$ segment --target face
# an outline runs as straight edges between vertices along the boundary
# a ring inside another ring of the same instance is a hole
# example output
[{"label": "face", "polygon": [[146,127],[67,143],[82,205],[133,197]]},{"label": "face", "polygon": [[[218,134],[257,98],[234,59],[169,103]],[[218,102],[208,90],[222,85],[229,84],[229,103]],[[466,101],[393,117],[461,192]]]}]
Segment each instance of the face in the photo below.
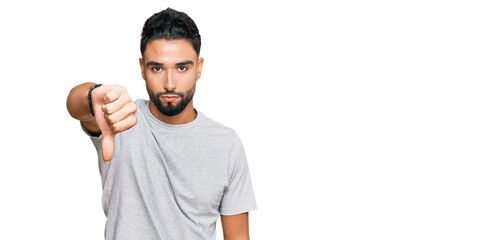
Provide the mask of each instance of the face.
[{"label": "face", "polygon": [[192,45],[189,41],[184,39],[174,40],[156,39],[148,43],[145,50],[142,58],[140,58],[140,64],[143,78],[146,82],[147,91],[151,101],[159,112],[164,115],[169,117],[177,115],[185,110],[188,105],[192,106],[192,99],[195,92],[196,82],[200,76],[204,59],[198,57]]}]

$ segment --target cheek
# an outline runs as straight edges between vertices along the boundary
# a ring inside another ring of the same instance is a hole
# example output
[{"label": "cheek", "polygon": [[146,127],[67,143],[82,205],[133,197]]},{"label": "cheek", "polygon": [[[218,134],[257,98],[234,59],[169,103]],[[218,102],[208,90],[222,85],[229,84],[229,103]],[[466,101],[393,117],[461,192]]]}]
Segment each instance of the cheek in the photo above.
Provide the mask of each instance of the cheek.
[{"label": "cheek", "polygon": [[151,74],[145,73],[145,81],[147,88],[154,92],[158,92],[163,91],[163,85],[162,81],[158,81],[160,80],[154,76],[153,75],[155,74]]},{"label": "cheek", "polygon": [[181,88],[182,87],[187,91],[194,87],[196,83],[196,76],[191,76],[187,77],[178,83]]},{"label": "cheek", "polygon": [[183,73],[178,73],[176,76],[177,83],[180,85],[188,86],[192,84],[192,82],[196,79],[197,75],[195,71],[191,71]]},{"label": "cheek", "polygon": [[161,73],[155,73],[147,71],[146,71],[144,75],[144,78],[147,83],[151,85],[162,84],[164,77],[165,76]]}]

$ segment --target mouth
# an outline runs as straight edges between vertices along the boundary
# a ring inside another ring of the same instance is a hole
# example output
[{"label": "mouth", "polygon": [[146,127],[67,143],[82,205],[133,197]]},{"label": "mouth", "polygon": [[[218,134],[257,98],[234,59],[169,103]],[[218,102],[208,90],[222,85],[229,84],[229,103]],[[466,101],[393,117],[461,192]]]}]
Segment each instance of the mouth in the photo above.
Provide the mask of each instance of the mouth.
[{"label": "mouth", "polygon": [[172,102],[174,101],[178,98],[180,97],[177,95],[172,95],[168,94],[166,95],[162,95],[159,97],[165,100],[165,101]]}]

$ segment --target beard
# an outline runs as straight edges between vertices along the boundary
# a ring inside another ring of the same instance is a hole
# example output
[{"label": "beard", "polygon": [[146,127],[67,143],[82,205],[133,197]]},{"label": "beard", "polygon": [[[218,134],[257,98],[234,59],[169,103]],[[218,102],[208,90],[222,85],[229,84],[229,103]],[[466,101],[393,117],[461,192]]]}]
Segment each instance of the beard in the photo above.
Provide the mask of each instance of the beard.
[{"label": "beard", "polygon": [[[149,95],[150,99],[154,104],[158,111],[164,115],[170,117],[177,115],[183,111],[192,99],[195,92],[195,83],[194,86],[190,89],[184,93],[179,93],[172,91],[161,92],[155,93],[147,86],[147,91]],[[172,102],[168,102],[164,106],[159,97],[166,94],[178,95],[181,98],[180,103],[176,104]]]}]

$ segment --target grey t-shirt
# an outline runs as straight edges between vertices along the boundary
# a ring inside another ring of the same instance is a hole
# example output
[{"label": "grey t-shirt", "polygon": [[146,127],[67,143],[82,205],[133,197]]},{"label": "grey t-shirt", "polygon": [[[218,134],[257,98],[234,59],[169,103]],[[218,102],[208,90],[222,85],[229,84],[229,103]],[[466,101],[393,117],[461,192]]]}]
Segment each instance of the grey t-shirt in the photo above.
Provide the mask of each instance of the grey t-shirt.
[{"label": "grey t-shirt", "polygon": [[153,116],[148,107],[148,101],[140,99],[135,102],[138,108],[136,113],[137,123],[134,127],[115,136],[115,146],[112,160],[107,162],[102,159],[101,148],[102,137],[91,137],[99,155],[99,168],[102,180],[103,190],[102,203],[107,219],[105,230],[105,239],[174,239],[215,239],[215,226],[219,215],[233,215],[257,209],[244,149],[242,143],[234,130],[214,121],[198,111],[196,119],[186,124],[175,125],[164,123]]}]

